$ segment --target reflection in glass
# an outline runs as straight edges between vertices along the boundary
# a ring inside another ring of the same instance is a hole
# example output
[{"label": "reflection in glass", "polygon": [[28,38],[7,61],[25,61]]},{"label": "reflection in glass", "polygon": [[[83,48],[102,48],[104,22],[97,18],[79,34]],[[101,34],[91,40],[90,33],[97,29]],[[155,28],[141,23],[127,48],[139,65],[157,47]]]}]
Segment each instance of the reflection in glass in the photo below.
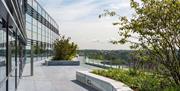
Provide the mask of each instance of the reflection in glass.
[{"label": "reflection in glass", "polygon": [[27,0],[28,3],[31,7],[32,5],[32,1],[34,0]]},{"label": "reflection in glass", "polygon": [[6,83],[4,81],[0,87],[0,91],[6,91]]},{"label": "reflection in glass", "polygon": [[37,12],[37,2],[33,0],[33,7]]},{"label": "reflection in glass", "polygon": [[7,91],[15,91],[15,71],[14,71],[10,74],[9,78],[8,82],[9,80],[9,90]]},{"label": "reflection in glass", "polygon": [[26,15],[26,22],[32,23],[32,17],[27,14]]},{"label": "reflection in glass", "polygon": [[0,30],[0,82],[1,82],[5,79],[6,75],[6,66],[5,68],[6,62],[6,32],[2,30]]}]

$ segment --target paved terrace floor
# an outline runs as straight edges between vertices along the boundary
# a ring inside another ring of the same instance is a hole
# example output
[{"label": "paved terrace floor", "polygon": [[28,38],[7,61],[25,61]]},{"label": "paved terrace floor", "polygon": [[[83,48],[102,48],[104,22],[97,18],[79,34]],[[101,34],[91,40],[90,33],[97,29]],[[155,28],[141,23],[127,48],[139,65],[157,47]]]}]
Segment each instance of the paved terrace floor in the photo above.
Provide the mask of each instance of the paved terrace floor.
[{"label": "paved terrace floor", "polygon": [[74,79],[76,79],[76,74],[75,74],[77,70],[82,70],[82,71],[86,70],[91,70],[95,68],[96,67],[86,65],[82,63],[80,66],[44,66],[42,65],[43,61],[38,61],[40,62],[35,62],[34,69],[34,76],[30,76],[30,64],[26,64],[23,74],[23,76],[18,86],[18,91],[96,91],[96,90],[92,88],[82,84]]}]

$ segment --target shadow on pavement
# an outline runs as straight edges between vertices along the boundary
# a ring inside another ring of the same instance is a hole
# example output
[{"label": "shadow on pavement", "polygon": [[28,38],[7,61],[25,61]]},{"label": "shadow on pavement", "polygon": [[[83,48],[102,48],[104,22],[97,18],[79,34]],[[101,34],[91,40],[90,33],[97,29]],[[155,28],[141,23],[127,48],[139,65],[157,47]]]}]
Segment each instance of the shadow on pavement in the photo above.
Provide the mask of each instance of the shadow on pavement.
[{"label": "shadow on pavement", "polygon": [[72,82],[88,90],[89,91],[99,91],[95,89],[80,82],[76,80],[71,80]]}]

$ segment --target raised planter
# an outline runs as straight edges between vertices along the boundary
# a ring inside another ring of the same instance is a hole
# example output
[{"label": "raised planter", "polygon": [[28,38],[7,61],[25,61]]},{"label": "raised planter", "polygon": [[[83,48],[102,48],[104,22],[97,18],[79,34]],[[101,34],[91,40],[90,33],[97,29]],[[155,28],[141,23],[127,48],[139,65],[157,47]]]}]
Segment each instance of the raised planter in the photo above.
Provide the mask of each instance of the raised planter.
[{"label": "raised planter", "polygon": [[105,77],[101,76],[85,71],[77,71],[76,74],[76,80],[82,83],[92,87],[98,90],[99,91],[133,91],[132,89],[123,83],[118,81],[113,80]]},{"label": "raised planter", "polygon": [[76,66],[80,65],[80,61],[75,61],[61,60],[55,60],[57,61],[53,60],[54,61],[50,60],[52,61],[47,61],[46,60],[45,65],[52,66],[65,65],[63,66],[69,65],[71,65],[74,66],[72,65]]}]

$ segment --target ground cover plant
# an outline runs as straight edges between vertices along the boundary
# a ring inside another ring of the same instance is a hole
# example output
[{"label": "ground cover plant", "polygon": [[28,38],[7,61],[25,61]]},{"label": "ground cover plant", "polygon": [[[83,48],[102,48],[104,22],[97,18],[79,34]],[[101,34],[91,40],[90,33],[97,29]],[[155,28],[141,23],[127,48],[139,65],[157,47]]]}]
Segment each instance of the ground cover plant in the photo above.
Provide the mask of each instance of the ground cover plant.
[{"label": "ground cover plant", "polygon": [[152,74],[148,72],[144,72],[136,71],[132,69],[128,70],[116,69],[108,69],[106,70],[96,70],[92,71],[92,73],[103,76],[116,80],[122,82],[132,88],[133,90],[138,91],[180,91],[180,86],[175,85],[175,83],[172,79],[165,77],[161,75],[156,74]]}]

